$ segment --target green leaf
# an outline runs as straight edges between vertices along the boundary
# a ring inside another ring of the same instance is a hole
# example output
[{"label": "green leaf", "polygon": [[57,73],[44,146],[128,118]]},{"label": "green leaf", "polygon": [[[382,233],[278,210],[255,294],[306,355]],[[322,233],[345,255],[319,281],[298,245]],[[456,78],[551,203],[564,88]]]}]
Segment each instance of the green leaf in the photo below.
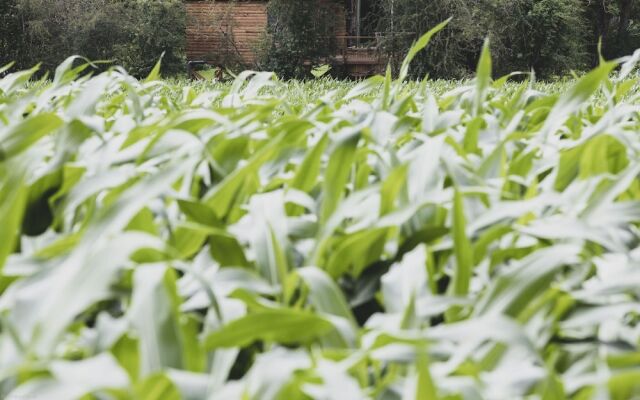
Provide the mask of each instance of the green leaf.
[{"label": "green leaf", "polygon": [[180,301],[177,293],[175,272],[171,269],[161,265],[148,265],[137,267],[134,275],[134,290],[128,315],[139,336],[141,377],[170,368],[182,369],[186,365],[183,353],[184,339],[179,319],[179,309]]},{"label": "green leaf", "polygon": [[492,78],[492,63],[490,51],[490,40],[487,38],[484,43],[480,58],[478,64],[476,74],[476,90],[475,107],[476,113],[480,113],[482,109],[484,100],[486,98],[487,90],[490,87]]},{"label": "green leaf", "polygon": [[182,224],[175,228],[175,229],[172,233],[170,243],[177,252],[178,256],[182,259],[188,259],[195,255],[202,247],[205,242],[206,242],[209,235],[207,231],[203,229],[198,229],[196,225]]},{"label": "green leaf", "polygon": [[567,188],[572,181],[579,175],[579,166],[583,148],[579,146],[562,152],[560,155],[560,160],[558,166],[558,170],[554,186],[555,190],[562,191]]},{"label": "green leaf", "polygon": [[585,143],[580,159],[579,168],[579,179],[585,179],[592,176],[605,173],[616,174],[622,171],[628,166],[629,162],[627,155],[627,148],[619,140],[612,136],[608,135],[600,135],[591,139]]},{"label": "green leaf", "polygon": [[335,278],[348,273],[357,278],[366,268],[379,259],[384,249],[384,246],[389,229],[384,227],[382,228],[368,229],[357,232],[344,237],[335,239],[335,247],[330,250],[325,263],[321,264],[330,275]]},{"label": "green leaf", "polygon": [[324,223],[329,219],[338,206],[345,193],[346,187],[345,187],[351,173],[351,167],[355,159],[356,150],[360,137],[360,133],[356,132],[343,137],[337,142],[331,155],[324,175],[323,188],[323,198],[321,210],[321,222]]},{"label": "green leaf", "polygon": [[437,400],[441,397],[438,394],[436,386],[431,374],[430,369],[428,355],[425,350],[419,350],[418,355],[417,364],[418,370],[416,395],[415,399],[430,399]]},{"label": "green leaf", "polygon": [[165,53],[163,52],[159,59],[145,80],[145,83],[147,83],[158,80],[160,79],[160,75],[162,59],[164,58]]},{"label": "green leaf", "polygon": [[339,286],[323,271],[316,267],[305,267],[295,271],[303,280],[309,288],[309,300],[316,310],[325,313],[345,318],[351,322],[355,326],[356,322],[349,306]]},{"label": "green leaf", "polygon": [[31,78],[40,68],[40,63],[38,65],[28,70],[15,72],[8,75],[0,79],[0,92],[7,94],[11,93],[18,87],[23,85],[28,82]]},{"label": "green leaf", "polygon": [[323,64],[312,69],[311,74],[316,78],[320,78],[325,75],[331,70],[331,66],[327,64]]},{"label": "green leaf", "polygon": [[5,72],[12,68],[15,64],[15,62],[11,62],[8,64],[0,67],[0,74],[4,73]]},{"label": "green leaf", "polygon": [[14,126],[8,129],[0,130],[0,163],[4,162],[19,155],[45,136],[57,130],[63,123],[62,119],[55,114],[51,113],[43,113],[28,118]]},{"label": "green leaf", "polygon": [[211,255],[222,266],[241,266],[248,267],[249,263],[245,255],[244,249],[233,235],[232,235],[222,231],[210,234],[209,244]]},{"label": "green leaf", "polygon": [[291,141],[298,132],[294,131],[287,131],[272,139],[258,150],[252,156],[244,166],[237,169],[211,190],[204,198],[204,203],[210,207],[219,219],[224,219],[229,214],[238,194],[245,182],[251,175],[256,174],[260,166],[267,161],[275,157],[282,149],[281,145]]},{"label": "green leaf", "polygon": [[182,398],[179,391],[174,384],[165,374],[157,373],[146,378],[135,386],[134,391],[136,399],[145,400],[181,400]]},{"label": "green leaf", "polygon": [[119,363],[126,371],[132,381],[137,381],[140,373],[140,356],[138,339],[133,338],[129,335],[125,334],[118,339],[111,349],[112,353]]},{"label": "green leaf", "polygon": [[579,109],[600,86],[617,64],[614,62],[604,62],[598,67],[583,77],[560,97],[547,117],[541,130],[543,139],[546,140],[547,136],[555,131],[564,124],[568,116]]},{"label": "green leaf", "polygon": [[204,348],[209,349],[224,347],[245,347],[258,340],[283,344],[308,344],[334,330],[333,324],[324,318],[309,312],[290,309],[272,309],[253,313],[228,323],[219,330],[208,335],[204,342]]},{"label": "green leaf", "polygon": [[636,368],[626,371],[618,373],[611,377],[608,383],[609,392],[610,392],[612,400],[616,400],[633,399],[640,395],[640,369]]},{"label": "green leaf", "polygon": [[428,32],[421,36],[413,45],[408,52],[402,64],[399,75],[398,80],[401,81],[407,77],[409,69],[410,64],[418,53],[426,47],[429,43],[432,37],[440,31],[446,27],[452,18],[450,18],[445,21],[439,24]]},{"label": "green leaf", "polygon": [[473,248],[466,233],[466,222],[463,197],[459,190],[456,190],[454,194],[453,207],[452,232],[454,244],[455,264],[453,279],[451,285],[451,295],[464,295],[468,294],[474,265],[473,260]]},{"label": "green leaf", "polygon": [[102,353],[94,357],[79,361],[52,361],[50,368],[51,378],[41,376],[28,381],[25,385],[21,385],[18,389],[9,394],[8,399],[71,399],[86,398],[93,393],[126,389],[130,384],[128,377],[109,353]]},{"label": "green leaf", "polygon": [[393,211],[397,197],[407,182],[408,168],[407,164],[394,169],[389,175],[383,184],[381,190],[381,195],[380,216],[383,216]]},{"label": "green leaf", "polygon": [[308,193],[316,186],[321,167],[321,159],[329,142],[329,136],[325,134],[311,150],[307,154],[303,161],[297,169],[296,173],[291,182],[291,187]]},{"label": "green leaf", "polygon": [[549,288],[549,285],[560,268],[576,262],[581,249],[577,245],[559,244],[554,246],[537,250],[519,262],[517,266],[495,278],[487,291],[480,299],[474,311],[475,315],[484,315],[500,313],[516,317],[523,311],[531,301]]},{"label": "green leaf", "polygon": [[3,180],[0,180],[0,220],[4,226],[0,230],[0,272],[8,256],[14,251],[20,235],[20,228],[28,197],[28,191],[24,183],[21,174],[12,173]]},{"label": "green leaf", "polygon": [[565,399],[566,395],[563,387],[561,379],[556,376],[549,376],[546,380],[542,386],[542,400],[558,400]]}]

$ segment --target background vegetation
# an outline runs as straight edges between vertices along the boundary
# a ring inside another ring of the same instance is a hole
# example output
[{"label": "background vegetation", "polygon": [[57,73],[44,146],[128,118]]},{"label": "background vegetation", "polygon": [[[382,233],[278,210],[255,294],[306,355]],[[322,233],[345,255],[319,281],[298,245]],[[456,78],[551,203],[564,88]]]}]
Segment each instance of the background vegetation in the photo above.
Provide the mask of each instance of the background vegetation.
[{"label": "background vegetation", "polygon": [[69,55],[80,54],[92,60],[109,60],[128,69],[133,75],[140,76],[148,74],[162,53],[165,53],[163,68],[165,73],[176,73],[184,69],[184,60],[186,17],[182,1],[176,0],[150,1],[146,0],[3,0],[0,11],[0,66],[16,60],[18,67],[26,68],[42,62],[43,70],[50,71]]},{"label": "background vegetation", "polygon": [[377,23],[377,29],[385,34],[385,48],[396,60],[401,58],[415,37],[446,18],[453,16],[451,24],[434,42],[429,52],[420,57],[413,72],[416,77],[429,72],[432,76],[448,78],[466,76],[473,71],[484,37],[489,36],[494,57],[495,71],[498,75],[517,70],[524,71],[534,69],[539,76],[547,77],[564,74],[573,69],[582,70],[595,66],[598,60],[597,43],[601,36],[603,40],[603,53],[608,59],[628,54],[640,46],[640,0],[605,0],[601,1],[565,0],[382,0],[383,11]]},{"label": "background vegetation", "polygon": [[[443,20],[453,16],[451,24],[434,42],[429,53],[418,57],[412,75],[417,78],[427,73],[436,78],[458,78],[471,76],[485,36],[490,36],[496,75],[516,70],[525,71],[534,69],[540,78],[566,74],[572,70],[587,70],[598,63],[597,41],[602,37],[602,54],[609,59],[629,54],[640,45],[640,0],[378,0],[375,4],[375,18],[366,18],[367,31],[382,33],[382,50],[389,54],[397,67],[412,42],[422,33]],[[80,54],[92,59],[112,60],[138,76],[147,74],[162,52],[166,52],[163,68],[165,73],[175,73],[183,70],[185,43],[185,12],[183,2],[178,0],[4,0],[0,6],[0,65],[16,60],[20,67],[27,68],[39,62],[49,70],[71,54]],[[258,66],[242,66],[275,71],[282,77],[307,77],[308,69],[304,62],[319,63],[335,52],[335,41],[331,40],[336,22],[330,6],[317,0],[272,0],[269,4],[269,27],[258,50]],[[237,60],[228,59],[228,66],[238,66]]]},{"label": "background vegetation", "polygon": [[268,6],[268,26],[259,49],[259,66],[261,70],[273,71],[282,76],[291,77],[305,77],[308,73],[310,64],[317,64],[335,54],[336,42],[334,36],[337,21],[336,20],[331,5],[324,3],[319,0],[299,0],[295,1],[283,0],[271,0]]}]

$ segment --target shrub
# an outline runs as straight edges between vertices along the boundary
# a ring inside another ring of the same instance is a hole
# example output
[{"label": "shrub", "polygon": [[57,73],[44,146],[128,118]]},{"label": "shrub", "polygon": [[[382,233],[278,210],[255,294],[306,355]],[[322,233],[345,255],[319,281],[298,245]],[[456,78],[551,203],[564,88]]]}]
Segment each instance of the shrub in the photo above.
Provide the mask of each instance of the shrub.
[{"label": "shrub", "polygon": [[[408,33],[421,32],[448,17],[453,17],[451,24],[433,43],[427,53],[419,57],[413,74],[422,75],[427,73],[439,77],[464,77],[472,73],[485,37],[490,37],[496,73],[501,74],[516,70],[535,69],[538,74],[544,76],[565,72],[571,69],[582,69],[587,67],[586,44],[587,23],[582,3],[578,0],[482,0],[471,2],[467,0],[384,0],[383,13],[379,23],[379,29],[386,33],[385,49],[395,60],[401,58],[416,36]],[[391,11],[393,5],[393,18]]]},{"label": "shrub", "polygon": [[[123,16],[126,22],[124,37],[113,45],[111,56],[136,76],[142,76],[147,74],[157,61],[159,56],[164,53],[162,65],[165,73],[172,73],[181,72],[184,68],[185,57],[184,53],[185,45],[186,15],[182,0],[168,0],[158,1],[139,0],[113,4],[107,9],[115,16]],[[107,23],[113,20],[107,15],[102,22]],[[100,35],[101,31],[97,26],[93,32]],[[94,45],[95,51],[101,48]],[[134,17],[126,18],[127,14]]]},{"label": "shrub", "polygon": [[25,67],[41,62],[44,70],[51,70],[70,54],[79,54],[94,60],[110,60],[129,69],[137,77],[149,72],[163,52],[166,52],[163,67],[164,73],[174,73],[183,70],[186,21],[184,6],[180,0],[164,0],[160,1],[138,0],[123,1],[111,0],[16,0],[13,7],[5,5],[0,10],[3,20],[20,21],[8,27],[3,23],[3,29],[10,30],[9,57]]}]

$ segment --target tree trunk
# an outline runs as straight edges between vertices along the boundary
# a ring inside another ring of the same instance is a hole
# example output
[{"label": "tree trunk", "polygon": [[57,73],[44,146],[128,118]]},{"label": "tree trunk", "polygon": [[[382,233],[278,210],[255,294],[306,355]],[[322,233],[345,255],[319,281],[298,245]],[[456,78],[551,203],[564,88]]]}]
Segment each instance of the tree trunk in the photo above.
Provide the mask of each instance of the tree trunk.
[{"label": "tree trunk", "polygon": [[619,11],[620,13],[619,17],[620,17],[617,35],[618,40],[620,45],[624,47],[624,41],[627,35],[629,26],[632,8],[633,4],[633,0],[618,0]]}]

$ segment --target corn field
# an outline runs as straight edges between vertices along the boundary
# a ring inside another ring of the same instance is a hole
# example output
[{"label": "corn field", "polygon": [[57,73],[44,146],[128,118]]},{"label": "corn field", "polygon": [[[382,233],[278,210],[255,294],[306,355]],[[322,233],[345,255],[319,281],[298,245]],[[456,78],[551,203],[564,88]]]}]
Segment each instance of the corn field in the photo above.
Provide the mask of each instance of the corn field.
[{"label": "corn field", "polygon": [[92,77],[70,57],[48,81],[32,82],[36,69],[8,74],[0,80],[0,397],[13,400],[126,399],[292,400],[525,399],[640,399],[640,84],[634,69],[640,54],[622,60],[603,61],[599,67],[567,84],[537,84],[532,76],[520,76],[524,83],[491,79],[491,57],[485,45],[475,79],[454,84],[405,81],[412,58],[426,46],[435,29],[416,43],[395,79],[390,74],[351,84],[332,81],[280,82],[267,72],[243,72],[230,84],[206,85],[160,80],[157,67],[146,81],[138,81],[119,68]]}]

